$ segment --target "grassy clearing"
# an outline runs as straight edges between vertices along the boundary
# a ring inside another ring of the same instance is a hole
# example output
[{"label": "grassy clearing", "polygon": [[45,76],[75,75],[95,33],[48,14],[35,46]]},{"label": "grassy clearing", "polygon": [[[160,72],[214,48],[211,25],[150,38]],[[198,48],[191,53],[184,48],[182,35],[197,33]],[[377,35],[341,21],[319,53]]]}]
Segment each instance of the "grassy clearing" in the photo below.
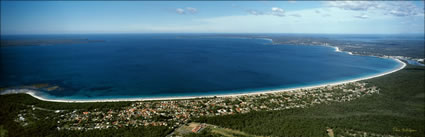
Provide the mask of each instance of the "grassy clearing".
[{"label": "grassy clearing", "polygon": [[259,136],[250,134],[240,131],[227,128],[223,128],[215,125],[207,124],[207,127],[204,129],[199,133],[195,133],[191,132],[192,129],[197,126],[201,124],[193,122],[181,127],[174,132],[176,136],[177,135],[181,135],[187,137],[202,137],[206,136],[217,137],[261,137],[263,136]]},{"label": "grassy clearing", "polygon": [[209,129],[210,127],[212,133],[220,135],[226,137],[261,137],[263,136],[259,136],[246,133],[241,131],[225,128],[220,127],[216,126],[209,126]]}]

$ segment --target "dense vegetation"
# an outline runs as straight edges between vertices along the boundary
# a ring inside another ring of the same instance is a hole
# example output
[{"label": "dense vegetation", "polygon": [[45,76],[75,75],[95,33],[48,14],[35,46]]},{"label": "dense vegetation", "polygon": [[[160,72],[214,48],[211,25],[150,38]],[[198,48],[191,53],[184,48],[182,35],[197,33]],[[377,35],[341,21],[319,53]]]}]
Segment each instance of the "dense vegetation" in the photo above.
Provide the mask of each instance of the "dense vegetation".
[{"label": "dense vegetation", "polygon": [[408,66],[407,68],[392,74],[372,79],[367,81],[376,85],[381,88],[380,94],[364,97],[354,101],[341,103],[327,104],[318,105],[307,109],[293,109],[280,111],[258,112],[253,112],[245,114],[208,117],[203,117],[195,121],[218,125],[223,127],[240,130],[244,132],[257,135],[276,136],[328,136],[326,129],[331,128],[336,135],[346,135],[348,131],[374,133],[382,135],[422,136],[425,136],[425,123],[424,112],[425,106],[424,99],[425,95],[424,82],[424,67],[418,67]]}]

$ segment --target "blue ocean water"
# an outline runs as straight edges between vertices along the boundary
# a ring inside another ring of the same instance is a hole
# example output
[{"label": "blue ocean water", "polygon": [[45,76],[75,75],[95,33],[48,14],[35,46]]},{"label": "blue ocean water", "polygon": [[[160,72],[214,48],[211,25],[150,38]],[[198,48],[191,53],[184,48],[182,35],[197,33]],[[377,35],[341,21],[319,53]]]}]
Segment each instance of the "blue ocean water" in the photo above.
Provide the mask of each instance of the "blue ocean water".
[{"label": "blue ocean water", "polygon": [[0,82],[0,87],[5,87],[43,83],[60,86],[63,90],[57,91],[40,91],[40,95],[52,99],[101,99],[134,98],[212,95],[249,92],[268,89],[299,87],[343,80],[353,79],[384,72],[397,68],[400,64],[393,60],[366,56],[354,56],[341,52],[335,52],[333,48],[320,46],[306,46],[272,45],[269,40],[258,39],[218,38],[220,37],[202,38],[182,37],[172,34],[118,34],[102,35],[52,35],[10,36],[6,39],[73,38],[87,38],[93,40],[106,40],[105,42],[77,44],[66,44],[39,46],[26,46],[4,47],[0,48],[1,61]]}]

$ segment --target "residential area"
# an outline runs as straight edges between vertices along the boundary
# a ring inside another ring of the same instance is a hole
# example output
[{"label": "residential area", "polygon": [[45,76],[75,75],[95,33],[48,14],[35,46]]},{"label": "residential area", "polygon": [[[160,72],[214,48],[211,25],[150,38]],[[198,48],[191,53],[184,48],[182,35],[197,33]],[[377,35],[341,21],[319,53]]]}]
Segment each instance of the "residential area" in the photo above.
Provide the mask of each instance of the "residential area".
[{"label": "residential area", "polygon": [[205,98],[181,100],[146,101],[134,102],[129,106],[118,109],[93,109],[88,111],[82,110],[51,110],[40,108],[36,106],[29,106],[28,109],[22,110],[15,121],[21,123],[22,127],[28,125],[28,119],[38,118],[30,112],[34,111],[44,111],[47,113],[55,113],[57,117],[52,118],[57,121],[57,130],[86,130],[116,128],[129,127],[152,126],[166,126],[171,129],[175,129],[191,122],[192,119],[206,116],[231,115],[241,113],[248,113],[252,111],[268,111],[298,108],[304,108],[312,106],[316,104],[351,101],[366,95],[379,94],[379,89],[375,86],[363,82],[352,82],[352,83],[308,89],[299,89],[295,90],[278,92],[259,94],[246,95],[223,97]]}]

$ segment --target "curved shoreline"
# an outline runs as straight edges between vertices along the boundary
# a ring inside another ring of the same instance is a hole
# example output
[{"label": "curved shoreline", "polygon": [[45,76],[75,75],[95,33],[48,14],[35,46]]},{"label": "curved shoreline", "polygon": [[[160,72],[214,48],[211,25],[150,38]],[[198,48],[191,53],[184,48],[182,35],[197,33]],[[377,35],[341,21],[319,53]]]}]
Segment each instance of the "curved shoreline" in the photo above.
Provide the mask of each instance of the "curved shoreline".
[{"label": "curved shoreline", "polygon": [[[303,89],[312,89],[324,87],[329,86],[339,85],[349,83],[370,79],[382,76],[396,72],[404,68],[407,64],[399,59],[394,58],[390,58],[378,57],[378,58],[390,59],[394,60],[399,63],[400,67],[392,70],[377,74],[369,76],[347,80],[343,80],[335,82],[331,82],[320,84],[315,84],[304,86],[292,88],[288,88],[261,90],[261,89],[248,92],[234,93],[210,95],[187,96],[163,97],[142,97],[128,98],[106,99],[49,99],[44,97],[36,94],[38,91],[30,89],[15,89],[14,91],[4,92],[0,94],[0,95],[9,94],[17,94],[19,93],[31,95],[33,97],[43,101],[55,102],[74,103],[100,102],[110,102],[133,101],[148,101],[171,100],[197,99],[205,98],[224,97],[246,96],[255,95],[266,94],[270,93],[285,92]],[[327,47],[334,49],[334,52],[338,52],[345,53],[351,55],[355,55],[350,52],[340,50],[338,46],[324,45],[317,45]],[[273,39],[269,38],[254,38],[259,39],[266,40],[272,43],[274,43]],[[376,57],[378,56],[369,56],[372,57]]]},{"label": "curved shoreline", "polygon": [[12,92],[8,94],[11,94],[22,93],[30,95],[33,97],[43,101],[56,102],[74,103],[97,102],[109,102],[132,101],[150,101],[167,100],[171,100],[194,99],[206,98],[221,97],[228,97],[243,96],[256,95],[281,92],[286,92],[295,90],[306,89],[311,89],[337,85],[355,82],[374,78],[382,76],[396,72],[406,67],[406,63],[403,62],[398,59],[392,59],[394,60],[401,64],[401,66],[393,70],[378,74],[361,78],[354,79],[335,82],[321,84],[317,85],[301,87],[293,88],[281,89],[269,90],[265,90],[256,92],[244,93],[236,93],[217,95],[194,96],[169,97],[147,98],[140,98],[118,99],[106,99],[84,100],[72,100],[50,99],[44,98],[41,96],[36,95],[36,91],[28,89],[21,89],[21,92]]}]

